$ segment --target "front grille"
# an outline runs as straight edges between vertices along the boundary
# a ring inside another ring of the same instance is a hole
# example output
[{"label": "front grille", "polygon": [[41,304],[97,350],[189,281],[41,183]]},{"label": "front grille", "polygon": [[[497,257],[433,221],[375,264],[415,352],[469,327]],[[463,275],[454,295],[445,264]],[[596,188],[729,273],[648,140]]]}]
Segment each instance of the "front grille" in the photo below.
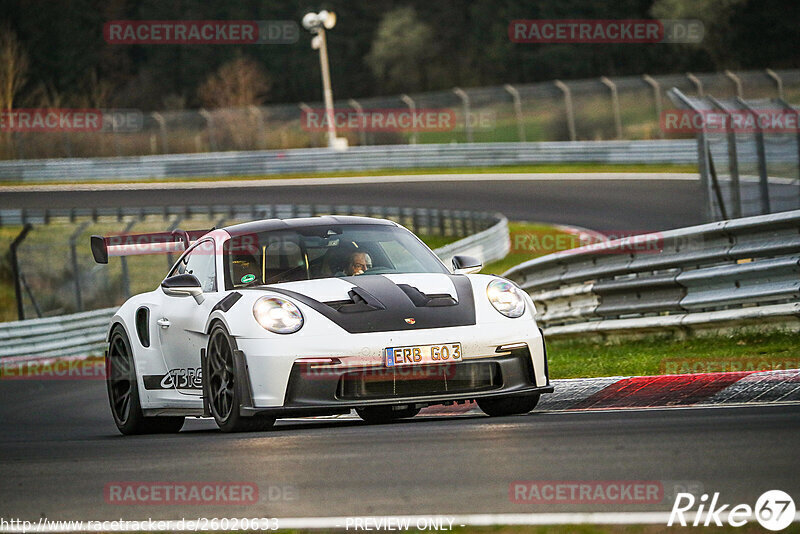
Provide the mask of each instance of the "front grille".
[{"label": "front grille", "polygon": [[483,391],[500,388],[503,382],[500,366],[495,360],[485,362],[463,362],[455,364],[446,364],[419,366],[405,366],[354,371],[344,373],[339,379],[335,396],[341,400],[361,400],[396,397],[407,397],[454,393]]}]

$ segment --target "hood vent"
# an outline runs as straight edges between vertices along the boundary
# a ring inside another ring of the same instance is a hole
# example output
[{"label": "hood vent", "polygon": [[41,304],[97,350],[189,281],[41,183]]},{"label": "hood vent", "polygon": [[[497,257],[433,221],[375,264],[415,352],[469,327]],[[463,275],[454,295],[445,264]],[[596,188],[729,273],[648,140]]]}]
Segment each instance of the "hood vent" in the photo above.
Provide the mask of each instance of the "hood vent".
[{"label": "hood vent", "polygon": [[415,287],[405,284],[397,284],[400,289],[406,294],[416,307],[435,307],[454,306],[459,303],[449,294],[425,294]]}]

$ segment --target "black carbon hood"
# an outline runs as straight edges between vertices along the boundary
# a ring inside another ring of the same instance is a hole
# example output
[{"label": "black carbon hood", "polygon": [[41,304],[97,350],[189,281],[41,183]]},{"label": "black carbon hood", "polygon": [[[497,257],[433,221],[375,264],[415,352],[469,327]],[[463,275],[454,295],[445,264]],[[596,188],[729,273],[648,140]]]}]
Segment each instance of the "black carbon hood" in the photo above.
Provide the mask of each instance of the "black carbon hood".
[{"label": "black carbon hood", "polygon": [[303,294],[282,288],[265,288],[269,291],[288,296],[317,311],[348,332],[354,334],[363,333],[412,330],[476,325],[474,297],[470,280],[465,275],[441,275],[450,277],[456,291],[457,303],[446,297],[430,297],[420,293],[412,287],[402,284],[396,284],[386,277],[379,275],[362,275],[341,278],[356,286],[350,293],[353,302],[343,303],[323,303]]}]

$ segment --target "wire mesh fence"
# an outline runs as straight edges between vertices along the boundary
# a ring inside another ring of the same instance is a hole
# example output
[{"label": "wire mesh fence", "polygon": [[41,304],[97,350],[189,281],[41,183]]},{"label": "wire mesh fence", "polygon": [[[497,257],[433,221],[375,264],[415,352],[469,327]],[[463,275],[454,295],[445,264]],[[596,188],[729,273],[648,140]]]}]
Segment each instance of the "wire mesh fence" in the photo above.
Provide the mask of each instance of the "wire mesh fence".
[{"label": "wire mesh fence", "polygon": [[[744,97],[752,99],[779,98],[796,103],[800,102],[800,70],[762,71],[618,77],[450,90],[417,94],[358,99],[343,99],[333,103],[336,110],[371,113],[377,110],[446,110],[456,118],[444,127],[423,131],[399,128],[373,129],[347,126],[339,129],[336,135],[347,138],[350,146],[428,143],[443,143],[639,139],[654,139],[682,136],[664,133],[658,124],[661,111],[674,107],[665,94],[672,86],[691,96],[715,95],[720,98]],[[5,140],[0,145],[0,159],[26,159],[72,157],[94,157],[320,147],[327,145],[326,132],[309,127],[303,118],[303,111],[322,109],[321,103],[302,103],[228,109],[145,112],[134,130],[106,128],[98,132],[4,132]]]},{"label": "wire mesh fence", "polygon": [[741,98],[737,89],[719,96],[705,92],[703,97],[691,97],[674,88],[669,95],[679,106],[692,113],[691,131],[697,136],[699,165],[709,220],[718,220],[781,212],[800,208],[800,129],[798,125],[800,113],[783,98]]},{"label": "wire mesh fence", "polygon": [[[463,237],[476,234],[493,226],[500,219],[497,215],[485,212],[380,206],[320,205],[292,205],[201,206],[142,209],[119,209],[116,213],[88,214],[84,211],[45,213],[30,213],[24,221],[13,221],[30,227],[16,250],[17,268],[12,265],[11,255],[4,252],[0,270],[0,322],[25,318],[53,316],[120,305],[128,296],[154,290],[176,260],[178,254],[155,254],[118,258],[104,265],[94,263],[89,244],[91,235],[122,235],[169,231],[179,228],[186,230],[210,229],[262,218],[288,218],[330,214],[380,217],[398,222],[423,238],[431,248],[437,248]],[[25,227],[18,224],[0,225],[0,250],[7,251]],[[14,287],[16,283],[23,298],[16,300]]]}]

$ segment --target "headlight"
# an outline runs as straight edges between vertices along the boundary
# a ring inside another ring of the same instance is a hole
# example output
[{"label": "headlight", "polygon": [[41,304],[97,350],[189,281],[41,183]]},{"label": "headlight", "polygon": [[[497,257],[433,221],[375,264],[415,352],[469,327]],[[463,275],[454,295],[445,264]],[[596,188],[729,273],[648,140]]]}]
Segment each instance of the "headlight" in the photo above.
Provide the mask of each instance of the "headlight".
[{"label": "headlight", "polygon": [[489,283],[487,290],[488,299],[497,311],[510,318],[520,317],[525,312],[525,301],[519,289],[514,285],[506,280],[496,279]]},{"label": "headlight", "polygon": [[253,314],[257,322],[264,328],[273,332],[281,334],[289,334],[297,331],[303,326],[303,315],[296,305],[286,299],[275,297],[261,297],[254,305],[253,310]]}]

